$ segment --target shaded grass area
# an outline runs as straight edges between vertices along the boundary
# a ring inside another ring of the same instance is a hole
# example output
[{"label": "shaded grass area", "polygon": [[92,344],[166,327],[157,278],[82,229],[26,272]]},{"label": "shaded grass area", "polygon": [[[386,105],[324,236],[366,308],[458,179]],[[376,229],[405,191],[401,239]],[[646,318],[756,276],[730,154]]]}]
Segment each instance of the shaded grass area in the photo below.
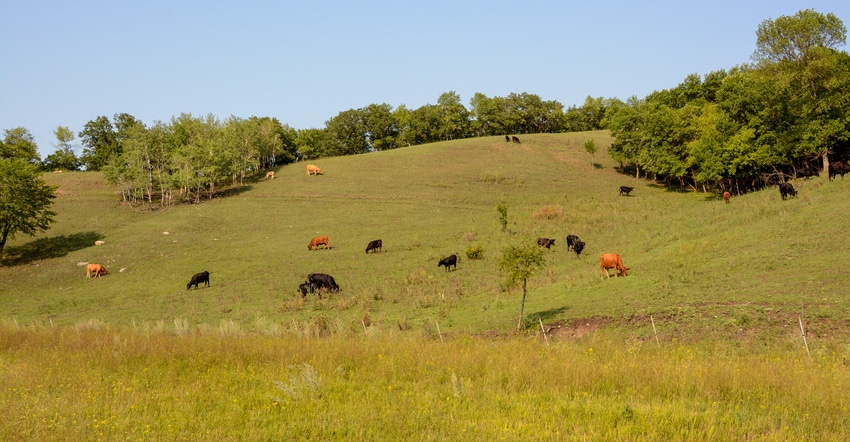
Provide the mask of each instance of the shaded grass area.
[{"label": "shaded grass area", "polygon": [[63,235],[41,238],[6,250],[2,264],[6,266],[16,266],[28,264],[35,261],[59,258],[63,257],[72,252],[95,246],[95,242],[104,236],[95,232],[90,231],[67,235]]},{"label": "shaded grass area", "polygon": [[225,320],[216,327],[187,328],[183,321],[138,324],[136,329],[119,329],[91,321],[66,327],[16,327],[8,321],[0,325],[0,411],[6,419],[0,430],[2,440],[133,439],[180,440],[264,440],[269,439],[448,440],[847,440],[850,414],[844,388],[850,381],[846,344],[813,347],[811,359],[797,346],[754,347],[705,342],[697,345],[657,344],[598,333],[571,341],[555,340],[548,345],[538,338],[458,335],[441,339],[423,329],[405,333],[368,327],[364,336],[338,330],[331,338],[320,338],[322,325],[300,323],[288,328],[257,322],[255,331],[244,330]]}]

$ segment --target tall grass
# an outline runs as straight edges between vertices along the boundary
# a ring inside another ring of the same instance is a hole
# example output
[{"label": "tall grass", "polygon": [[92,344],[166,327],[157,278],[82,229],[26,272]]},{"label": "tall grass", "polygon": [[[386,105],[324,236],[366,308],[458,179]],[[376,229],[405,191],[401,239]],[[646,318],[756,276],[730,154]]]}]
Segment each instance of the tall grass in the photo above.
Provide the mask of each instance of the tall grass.
[{"label": "tall grass", "polygon": [[318,338],[289,328],[280,336],[195,329],[188,332],[168,324],[157,327],[118,328],[95,323],[71,327],[17,327],[6,321],[0,328],[0,412],[4,417],[0,430],[1,440],[471,440],[846,440],[850,435],[850,411],[845,388],[850,382],[847,345],[831,344],[813,349],[811,359],[799,347],[777,346],[770,348],[713,343],[656,345],[654,341],[624,340],[599,333],[573,341],[545,342],[521,336],[499,338],[456,335],[439,339],[422,330],[412,333],[371,327],[368,334]]}]

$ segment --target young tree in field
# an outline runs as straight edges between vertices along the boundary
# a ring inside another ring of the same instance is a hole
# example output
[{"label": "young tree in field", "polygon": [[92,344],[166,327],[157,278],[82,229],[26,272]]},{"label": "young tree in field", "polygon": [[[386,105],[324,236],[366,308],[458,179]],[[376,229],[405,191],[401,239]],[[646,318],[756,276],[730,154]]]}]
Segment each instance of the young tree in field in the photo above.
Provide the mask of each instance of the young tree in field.
[{"label": "young tree in field", "polygon": [[65,170],[74,171],[80,169],[81,163],[74,151],[73,143],[76,134],[67,127],[60,126],[54,131],[57,141],[57,149],[54,153],[47,156],[43,162],[44,169],[49,171],[56,170]]},{"label": "young tree in field", "polygon": [[584,144],[584,150],[590,154],[592,159],[591,164],[593,167],[595,153],[597,152],[597,148],[593,139],[588,139]]},{"label": "young tree in field", "polygon": [[500,203],[496,205],[496,209],[499,215],[499,220],[502,228],[502,232],[506,232],[508,221],[508,205]]},{"label": "young tree in field", "polygon": [[505,286],[512,287],[517,285],[521,282],[523,290],[523,294],[517,329],[521,329],[525,303],[527,295],[527,279],[532,276],[535,270],[546,265],[541,246],[540,248],[535,244],[528,244],[520,246],[509,246],[502,250],[502,255],[497,264],[498,268],[505,273]]},{"label": "young tree in field", "polygon": [[4,251],[7,240],[14,238],[17,233],[23,233],[31,236],[41,231],[45,231],[53,221],[55,213],[49,210],[55,196],[56,186],[47,186],[42,179],[37,165],[30,163],[22,158],[1,158],[0,163],[0,260],[4,255]]}]

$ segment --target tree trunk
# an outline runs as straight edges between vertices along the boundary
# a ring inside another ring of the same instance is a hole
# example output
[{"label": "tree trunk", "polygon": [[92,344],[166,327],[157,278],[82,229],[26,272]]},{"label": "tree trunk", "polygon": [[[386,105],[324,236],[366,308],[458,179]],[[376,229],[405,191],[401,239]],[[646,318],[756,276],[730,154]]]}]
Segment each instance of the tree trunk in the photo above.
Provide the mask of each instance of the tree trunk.
[{"label": "tree trunk", "polygon": [[526,288],[526,284],[527,280],[523,278],[523,296],[521,306],[521,308],[518,321],[518,325],[517,329],[520,330],[521,328],[522,321],[527,291]]},{"label": "tree trunk", "polygon": [[829,167],[828,152],[826,151],[825,150],[822,156],[823,166],[823,171],[827,173],[827,177],[829,172]]}]

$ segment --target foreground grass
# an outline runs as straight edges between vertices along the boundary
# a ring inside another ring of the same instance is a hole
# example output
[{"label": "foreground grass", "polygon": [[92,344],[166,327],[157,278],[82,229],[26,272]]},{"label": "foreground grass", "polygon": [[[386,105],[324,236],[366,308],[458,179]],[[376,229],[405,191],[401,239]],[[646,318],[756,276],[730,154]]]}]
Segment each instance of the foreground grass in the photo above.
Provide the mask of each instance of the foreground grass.
[{"label": "foreground grass", "polygon": [[754,347],[703,342],[686,346],[616,338],[599,333],[577,340],[548,343],[523,336],[483,339],[469,335],[442,338],[425,333],[401,333],[368,328],[365,334],[319,338],[305,331],[281,330],[278,336],[241,333],[224,323],[217,329],[169,332],[162,325],[120,329],[94,322],[70,327],[18,327],[8,322],[0,325],[0,412],[0,440],[565,440],[848,440],[850,436],[850,403],[845,389],[850,383],[850,349],[844,344],[829,344],[812,350],[811,359],[800,346]]}]

